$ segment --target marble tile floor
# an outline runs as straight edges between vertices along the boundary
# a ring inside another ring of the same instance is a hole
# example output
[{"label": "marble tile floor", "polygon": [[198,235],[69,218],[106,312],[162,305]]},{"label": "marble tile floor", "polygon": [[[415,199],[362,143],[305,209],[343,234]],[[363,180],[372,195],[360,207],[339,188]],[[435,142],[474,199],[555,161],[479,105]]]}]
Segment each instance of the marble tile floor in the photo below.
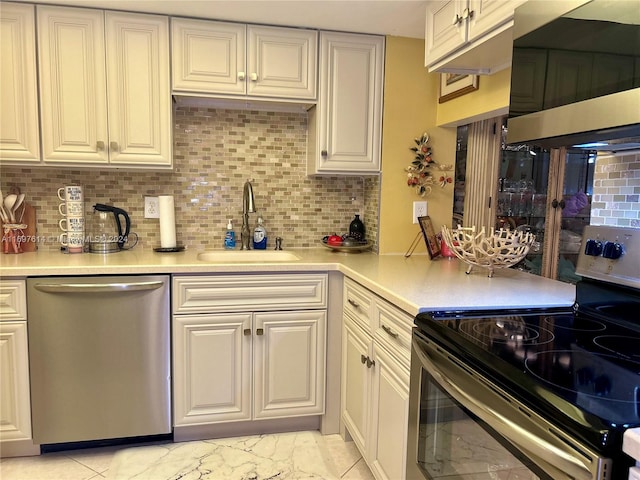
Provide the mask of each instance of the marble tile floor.
[{"label": "marble tile floor", "polygon": [[191,479],[208,480],[339,480],[373,480],[373,476],[353,443],[344,441],[339,435],[321,435],[318,431],[284,433],[188,442],[155,444],[140,446],[118,446],[50,453],[41,456],[0,459],[0,479],[5,480],[187,480]]}]

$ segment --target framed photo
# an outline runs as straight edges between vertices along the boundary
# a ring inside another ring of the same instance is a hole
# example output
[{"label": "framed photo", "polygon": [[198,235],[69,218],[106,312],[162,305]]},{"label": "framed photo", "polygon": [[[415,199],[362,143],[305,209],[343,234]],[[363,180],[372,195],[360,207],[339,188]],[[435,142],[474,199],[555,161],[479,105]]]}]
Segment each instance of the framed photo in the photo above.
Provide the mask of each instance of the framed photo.
[{"label": "framed photo", "polygon": [[459,74],[444,73],[440,75],[440,85],[439,104],[458,97],[473,91],[478,90],[479,79],[479,75]]},{"label": "framed photo", "polygon": [[422,230],[428,252],[431,260],[440,255],[440,244],[437,238],[431,221],[429,216],[422,217],[418,217],[418,221]]}]

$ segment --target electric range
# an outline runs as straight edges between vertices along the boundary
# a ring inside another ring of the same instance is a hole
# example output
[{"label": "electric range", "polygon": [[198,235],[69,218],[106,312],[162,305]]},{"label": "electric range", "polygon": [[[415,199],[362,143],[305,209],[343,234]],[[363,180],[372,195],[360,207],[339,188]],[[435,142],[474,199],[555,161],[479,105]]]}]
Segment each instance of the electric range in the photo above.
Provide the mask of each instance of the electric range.
[{"label": "electric range", "polygon": [[[430,422],[418,420],[421,415],[427,418],[425,384],[428,379],[471,416],[485,425],[487,430],[521,460],[528,473],[517,478],[545,478],[626,479],[633,461],[622,452],[623,433],[628,428],[640,426],[640,229],[597,226],[585,228],[577,270],[582,279],[576,286],[576,302],[572,308],[465,311],[452,310],[419,314],[415,320],[412,363],[411,392],[415,412],[410,412],[410,427]],[[408,471],[421,471],[423,478],[437,478],[433,466],[418,453],[418,470],[412,467],[415,452],[409,451]],[[481,392],[485,386],[487,391],[484,403],[475,398],[473,391]],[[477,384],[467,384],[467,377],[477,377]],[[414,367],[414,362],[422,364],[423,375]],[[420,445],[409,449],[425,450]]]}]

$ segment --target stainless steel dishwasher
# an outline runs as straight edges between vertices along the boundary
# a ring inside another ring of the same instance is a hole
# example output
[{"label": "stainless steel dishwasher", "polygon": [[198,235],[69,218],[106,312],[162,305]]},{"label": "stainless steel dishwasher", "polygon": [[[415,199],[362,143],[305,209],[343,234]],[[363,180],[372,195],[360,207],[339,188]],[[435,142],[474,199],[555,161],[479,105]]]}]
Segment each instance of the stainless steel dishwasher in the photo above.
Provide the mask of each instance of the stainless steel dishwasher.
[{"label": "stainless steel dishwasher", "polygon": [[99,276],[95,277],[36,277],[27,279],[28,328],[33,435],[35,443],[55,444],[167,434],[171,432],[169,276]]}]

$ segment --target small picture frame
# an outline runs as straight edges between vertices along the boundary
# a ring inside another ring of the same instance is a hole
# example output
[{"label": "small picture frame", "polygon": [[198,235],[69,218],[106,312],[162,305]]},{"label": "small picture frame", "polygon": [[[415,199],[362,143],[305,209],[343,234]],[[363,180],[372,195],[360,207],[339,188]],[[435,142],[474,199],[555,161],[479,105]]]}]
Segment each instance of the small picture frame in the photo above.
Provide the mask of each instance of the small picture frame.
[{"label": "small picture frame", "polygon": [[440,75],[440,90],[438,102],[442,103],[458,97],[473,91],[478,90],[479,80],[479,75],[445,73]]},{"label": "small picture frame", "polygon": [[430,259],[433,259],[440,255],[441,252],[440,247],[433,225],[429,216],[422,217],[418,217],[418,221],[420,225],[425,241],[428,253],[429,253]]}]

